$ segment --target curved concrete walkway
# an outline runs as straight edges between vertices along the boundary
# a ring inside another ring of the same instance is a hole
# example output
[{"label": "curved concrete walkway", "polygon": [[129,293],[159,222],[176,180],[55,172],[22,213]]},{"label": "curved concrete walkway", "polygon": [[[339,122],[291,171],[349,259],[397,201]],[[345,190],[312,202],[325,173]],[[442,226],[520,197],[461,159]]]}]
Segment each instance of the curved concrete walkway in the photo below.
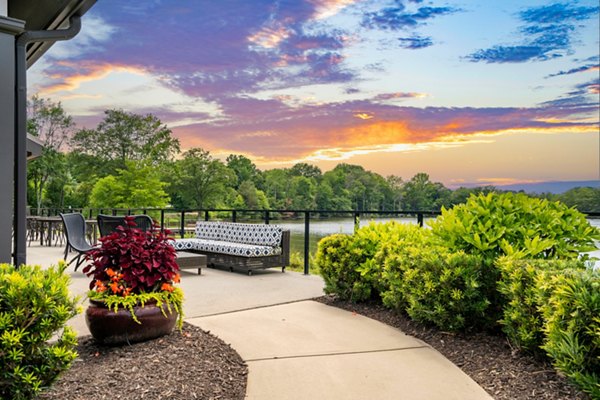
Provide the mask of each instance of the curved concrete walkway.
[{"label": "curved concrete walkway", "polygon": [[[226,271],[206,269],[201,276],[184,270],[181,285],[186,297],[184,308],[186,321],[214,334],[231,345],[247,363],[249,372],[246,398],[254,400],[393,400],[492,399],[489,395],[468,376],[434,349],[423,342],[384,324],[350,312],[309,300],[323,294],[323,282],[320,277],[288,272],[284,274],[276,270],[258,271],[251,277]],[[48,266],[57,262],[62,256],[62,249],[33,246],[28,249],[28,263]],[[71,289],[74,294],[85,295],[90,280],[82,274],[71,270],[72,283]],[[70,321],[81,336],[89,334],[82,315]]]}]

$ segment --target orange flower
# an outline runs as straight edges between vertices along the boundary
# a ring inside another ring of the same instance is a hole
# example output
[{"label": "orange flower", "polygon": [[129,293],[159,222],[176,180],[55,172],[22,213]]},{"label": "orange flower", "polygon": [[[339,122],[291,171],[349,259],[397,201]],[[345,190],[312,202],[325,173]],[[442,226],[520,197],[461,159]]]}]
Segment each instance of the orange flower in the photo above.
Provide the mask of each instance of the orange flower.
[{"label": "orange flower", "polygon": [[168,283],[163,283],[161,287],[161,290],[166,291],[173,292],[175,288]]},{"label": "orange flower", "polygon": [[124,298],[125,297],[127,296],[131,293],[132,289],[128,287],[127,289],[126,287],[122,294]]},{"label": "orange flower", "polygon": [[116,272],[111,269],[112,268],[108,268],[106,269],[106,273],[109,277],[113,278],[112,277],[116,275]]},{"label": "orange flower", "polygon": [[180,275],[178,274],[176,274],[173,279],[174,282],[176,283],[180,283]]},{"label": "orange flower", "polygon": [[114,282],[109,285],[111,289],[114,294],[118,293],[120,290],[117,282]]},{"label": "orange flower", "polygon": [[101,293],[105,291],[106,291],[107,288],[106,287],[102,281],[97,280],[95,284],[96,288],[97,291]]}]

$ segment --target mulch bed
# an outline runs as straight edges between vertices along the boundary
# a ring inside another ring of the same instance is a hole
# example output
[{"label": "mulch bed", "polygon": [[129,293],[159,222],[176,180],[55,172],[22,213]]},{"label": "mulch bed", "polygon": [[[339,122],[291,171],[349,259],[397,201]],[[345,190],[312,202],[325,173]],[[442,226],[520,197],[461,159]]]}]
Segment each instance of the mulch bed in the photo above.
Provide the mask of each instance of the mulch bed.
[{"label": "mulch bed", "polygon": [[246,391],[247,367],[238,354],[226,343],[197,327],[184,323],[182,331],[175,330],[172,334],[153,340],[136,344],[111,347],[98,345],[89,335],[80,339],[77,349],[79,356],[73,364],[49,390],[41,395],[38,399],[51,400],[89,400],[112,399],[160,400],[175,399],[225,399],[230,400],[243,399]]},{"label": "mulch bed", "polygon": [[[247,379],[247,367],[238,354],[226,343],[195,326],[184,324],[182,332],[177,331],[162,338],[146,342],[116,347],[98,346],[90,336],[80,338],[77,350],[79,354],[71,369],[65,372],[50,390],[41,395],[39,399],[47,400],[156,399],[224,399],[229,400],[244,399]],[[510,346],[506,338],[487,333],[457,334],[445,332],[419,324],[376,303],[355,304],[340,300],[333,296],[324,296],[314,300],[369,317],[394,327],[431,345],[470,376],[497,400],[588,400],[589,396],[579,391],[555,371],[550,364],[521,353]]]},{"label": "mulch bed", "polygon": [[314,300],[357,313],[397,328],[408,335],[421,339],[437,350],[461,369],[497,400],[582,400],[591,398],[579,391],[569,383],[565,377],[559,375],[550,364],[522,353],[512,348],[505,337],[488,333],[457,334],[444,332],[432,327],[426,327],[411,320],[376,303],[367,303],[355,304],[337,299],[335,296],[324,296]]}]

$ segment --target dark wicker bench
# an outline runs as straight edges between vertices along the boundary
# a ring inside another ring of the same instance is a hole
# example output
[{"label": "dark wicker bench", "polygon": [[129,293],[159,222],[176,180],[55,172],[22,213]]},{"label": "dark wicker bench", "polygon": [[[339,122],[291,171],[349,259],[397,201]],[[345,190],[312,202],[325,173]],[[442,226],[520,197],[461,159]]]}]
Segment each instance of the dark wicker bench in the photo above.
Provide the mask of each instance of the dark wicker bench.
[{"label": "dark wicker bench", "polygon": [[276,225],[197,221],[194,238],[176,239],[174,245],[178,251],[193,252],[207,255],[207,265],[229,268],[231,270],[241,270],[251,275],[253,270],[280,267],[283,273],[289,264],[290,254],[290,232]]}]

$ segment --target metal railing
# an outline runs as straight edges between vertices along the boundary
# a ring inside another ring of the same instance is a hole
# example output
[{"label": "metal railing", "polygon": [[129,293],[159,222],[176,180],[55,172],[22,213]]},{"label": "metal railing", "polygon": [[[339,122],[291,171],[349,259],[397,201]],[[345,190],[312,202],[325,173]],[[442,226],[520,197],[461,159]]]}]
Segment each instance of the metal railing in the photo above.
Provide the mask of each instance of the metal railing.
[{"label": "metal railing", "polygon": [[[162,229],[170,229],[178,233],[180,237],[184,237],[186,232],[186,224],[192,223],[201,218],[206,221],[213,219],[226,219],[236,223],[243,215],[250,215],[254,217],[245,219],[255,221],[260,220],[268,225],[273,219],[282,220],[304,220],[304,247],[303,251],[304,273],[308,275],[310,270],[310,219],[322,219],[333,216],[348,216],[353,218],[355,230],[359,225],[361,216],[368,215],[395,217],[414,217],[419,226],[423,226],[424,217],[440,215],[439,211],[400,210],[394,211],[364,210],[316,210],[270,209],[263,210],[247,209],[188,209],[184,210],[172,209],[118,209],[114,208],[108,209],[75,208],[63,209],[51,209],[45,208],[40,211],[40,216],[54,216],[66,212],[80,212],[87,218],[91,219],[99,214],[122,215],[149,214],[157,221]],[[173,230],[169,223],[172,215],[177,215],[178,225]],[[188,216],[193,216],[192,220]]]},{"label": "metal railing", "polygon": [[[303,252],[304,274],[308,276],[310,269],[310,219],[324,219],[328,216],[349,216],[353,218],[355,231],[359,226],[361,215],[376,215],[380,217],[410,217],[415,218],[418,225],[423,226],[425,217],[432,217],[440,215],[441,211],[403,210],[390,211],[368,210],[305,210],[271,209],[258,210],[252,209],[187,209],[183,210],[173,209],[156,209],[152,208],[126,209],[107,208],[103,209],[77,208],[61,209],[51,209],[45,208],[41,210],[40,216],[55,216],[62,212],[80,212],[90,220],[99,214],[122,215],[149,214],[159,223],[161,229],[171,229],[170,224],[167,220],[167,215],[177,215],[178,225],[174,230],[183,238],[185,235],[187,223],[193,224],[201,218],[206,221],[211,220],[211,215],[219,220],[228,219],[236,223],[240,216],[252,214],[255,218],[245,218],[250,221],[262,220],[267,225],[274,219],[281,220],[304,220],[304,247]],[[600,218],[600,212],[583,212],[587,217]],[[192,220],[188,217],[193,214]]]}]

